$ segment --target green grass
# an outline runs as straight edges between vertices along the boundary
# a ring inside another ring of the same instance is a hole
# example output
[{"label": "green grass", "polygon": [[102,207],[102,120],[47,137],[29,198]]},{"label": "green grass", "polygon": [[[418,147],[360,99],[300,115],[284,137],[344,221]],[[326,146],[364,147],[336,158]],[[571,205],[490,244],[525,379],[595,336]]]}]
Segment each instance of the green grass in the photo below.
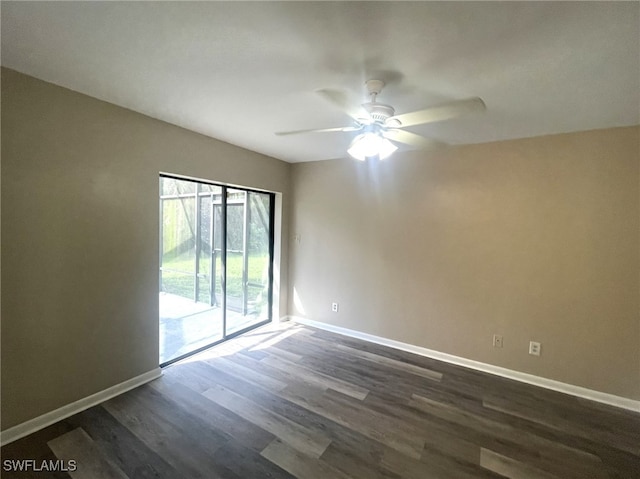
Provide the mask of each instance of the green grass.
[{"label": "green grass", "polygon": [[[173,270],[185,271],[181,273],[164,270],[162,276],[162,291],[188,298],[194,298],[194,282],[193,271],[195,264],[194,259],[182,258],[165,259],[162,267]],[[242,294],[242,254],[227,254],[227,296],[241,298]],[[268,261],[268,255],[249,255],[248,279],[249,283],[265,284],[266,276],[266,269]],[[208,257],[206,261],[201,261],[200,266],[201,272],[205,274],[207,278],[200,277],[201,292],[199,300],[205,302],[209,302],[209,262]],[[221,270],[221,260],[217,257],[216,264],[216,294],[221,295],[221,283],[220,278]],[[255,287],[248,287],[248,301],[258,301],[262,289]]]}]

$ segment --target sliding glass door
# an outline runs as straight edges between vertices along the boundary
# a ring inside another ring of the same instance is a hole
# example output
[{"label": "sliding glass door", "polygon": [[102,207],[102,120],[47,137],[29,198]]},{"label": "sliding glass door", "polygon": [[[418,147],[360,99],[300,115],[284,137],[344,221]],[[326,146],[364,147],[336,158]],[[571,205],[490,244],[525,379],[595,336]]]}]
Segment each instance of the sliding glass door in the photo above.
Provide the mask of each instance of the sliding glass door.
[{"label": "sliding glass door", "polygon": [[273,194],[199,182],[161,175],[160,185],[160,364],[166,364],[271,320],[272,291],[273,223]]},{"label": "sliding glass door", "polygon": [[270,245],[270,194],[230,189],[227,194],[227,260],[226,329],[228,335],[248,326],[268,320],[270,316],[270,266],[271,262]]}]

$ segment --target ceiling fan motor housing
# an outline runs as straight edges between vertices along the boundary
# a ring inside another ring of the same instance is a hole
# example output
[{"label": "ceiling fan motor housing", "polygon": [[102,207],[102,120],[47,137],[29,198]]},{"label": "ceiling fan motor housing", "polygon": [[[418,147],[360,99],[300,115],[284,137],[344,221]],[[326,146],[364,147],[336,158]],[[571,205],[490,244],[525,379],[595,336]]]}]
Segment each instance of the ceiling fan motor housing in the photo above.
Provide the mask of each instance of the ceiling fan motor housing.
[{"label": "ceiling fan motor housing", "polygon": [[392,106],[376,102],[369,102],[362,105],[366,110],[369,114],[372,120],[380,123],[384,123],[386,119],[391,117],[395,114],[395,110]]}]

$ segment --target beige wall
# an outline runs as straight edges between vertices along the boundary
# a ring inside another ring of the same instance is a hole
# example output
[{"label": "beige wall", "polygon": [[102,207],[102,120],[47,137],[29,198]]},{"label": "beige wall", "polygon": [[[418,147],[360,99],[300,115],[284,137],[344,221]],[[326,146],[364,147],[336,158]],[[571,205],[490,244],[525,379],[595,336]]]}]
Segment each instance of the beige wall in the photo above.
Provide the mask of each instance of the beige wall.
[{"label": "beige wall", "polygon": [[[438,153],[405,153],[374,166],[350,160],[294,164],[292,172],[294,190],[291,236],[300,235],[300,242],[291,241],[289,313],[632,399],[640,399],[639,232],[639,175],[640,149],[638,128],[622,128],[461,147]],[[529,340],[542,342],[542,356],[528,355]],[[492,348],[493,333],[504,335],[504,348]],[[329,311],[332,300],[340,303],[339,314]]]},{"label": "beige wall", "polygon": [[[2,73],[2,383],[2,430],[158,367],[158,174],[162,171],[283,193],[285,212],[289,201],[290,164],[226,144],[3,68]],[[281,294],[281,314],[285,314],[286,295]],[[287,285],[283,276],[280,291],[286,293]],[[286,248],[280,251],[286,266]],[[284,225],[283,238],[289,237]]]}]

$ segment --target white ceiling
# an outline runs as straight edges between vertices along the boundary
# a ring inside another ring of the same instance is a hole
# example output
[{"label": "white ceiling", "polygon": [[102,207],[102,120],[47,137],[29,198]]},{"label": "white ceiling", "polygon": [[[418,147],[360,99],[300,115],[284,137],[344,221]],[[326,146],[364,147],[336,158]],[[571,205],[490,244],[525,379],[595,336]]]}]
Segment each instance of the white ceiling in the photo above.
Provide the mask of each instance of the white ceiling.
[{"label": "white ceiling", "polygon": [[454,144],[476,143],[590,129],[640,124],[640,3],[634,2],[256,2],[1,2],[2,65],[221,140],[291,162],[343,158],[351,136],[345,133],[306,134],[293,137],[275,137],[276,131],[349,125],[351,120],[313,92],[320,88],[348,88],[364,102],[364,80],[378,77],[389,83],[378,99],[394,106],[399,114],[452,100],[480,96],[488,106],[487,113],[409,129],[415,132]]}]

